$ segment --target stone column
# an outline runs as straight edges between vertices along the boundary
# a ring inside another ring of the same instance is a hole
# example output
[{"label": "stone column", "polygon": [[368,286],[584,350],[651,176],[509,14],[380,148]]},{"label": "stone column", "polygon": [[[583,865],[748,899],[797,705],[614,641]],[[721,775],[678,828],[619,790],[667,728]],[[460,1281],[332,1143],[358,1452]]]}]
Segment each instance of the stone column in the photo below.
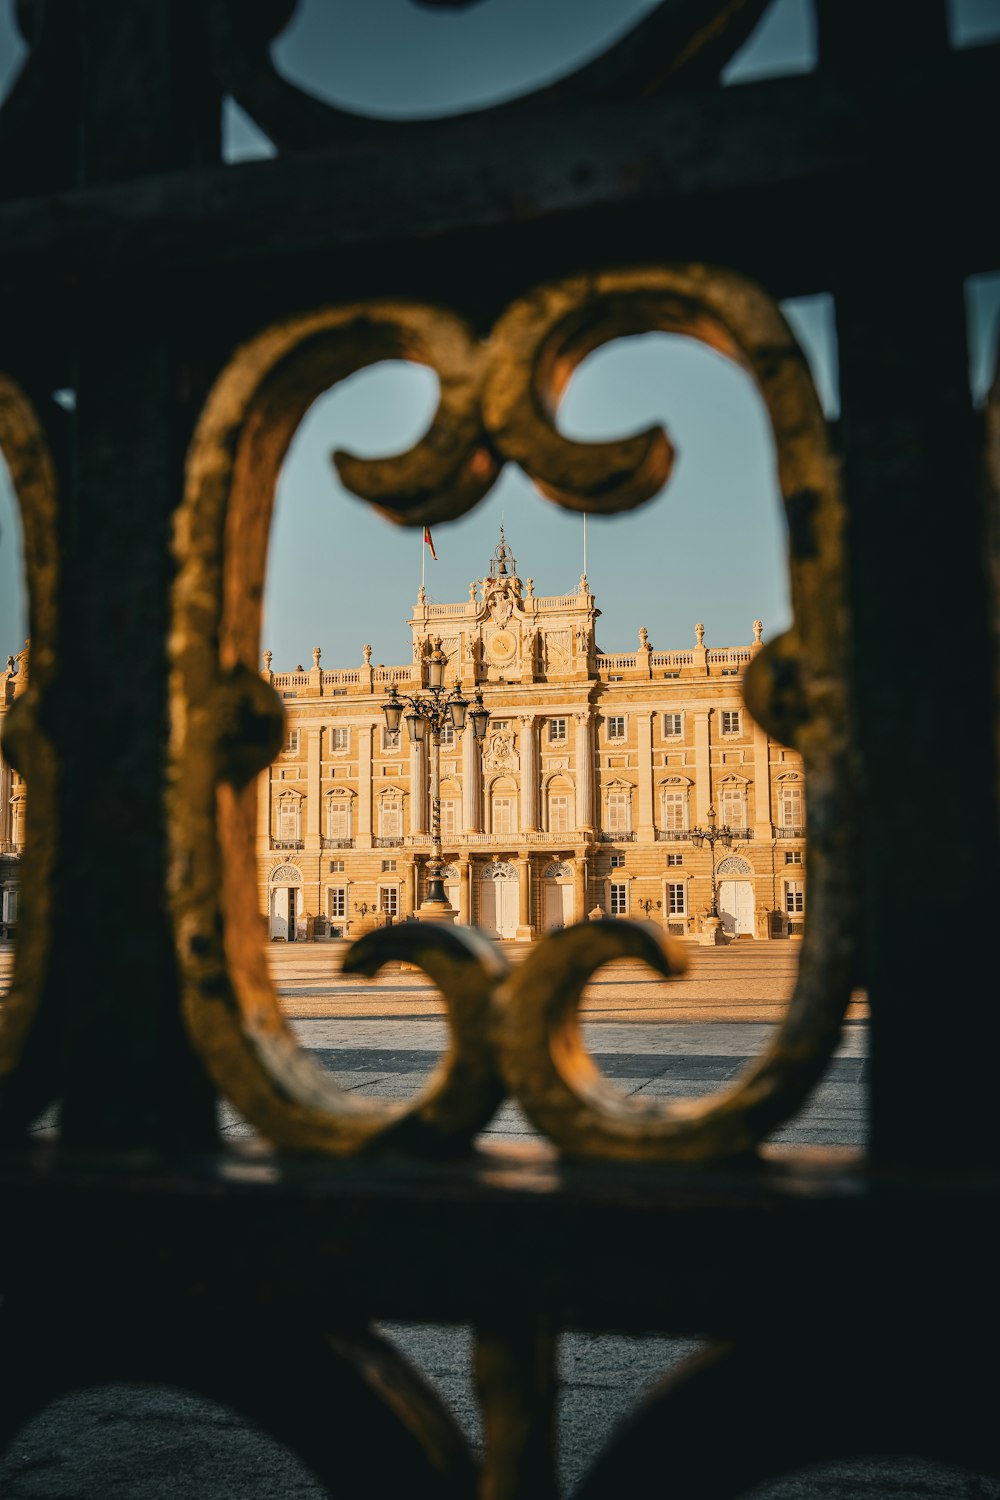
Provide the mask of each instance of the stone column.
[{"label": "stone column", "polygon": [[636,712],[638,739],[638,816],[637,837],[642,842],[653,842],[655,838],[653,788],[652,715],[648,711]]},{"label": "stone column", "polygon": [[529,941],[535,936],[531,923],[530,915],[531,909],[531,868],[530,859],[525,855],[521,855],[515,860],[518,874],[519,914],[515,936],[518,941]]},{"label": "stone column", "polygon": [[471,723],[467,722],[462,741],[463,795],[463,828],[466,833],[483,832],[482,764],[481,744],[476,740]]},{"label": "stone column", "polygon": [[272,768],[269,766],[262,771],[258,778],[257,803],[257,836],[259,849],[266,852],[270,847],[273,825],[272,790]]},{"label": "stone column", "polygon": [[372,848],[372,833],[373,755],[372,735],[375,728],[372,724],[361,724],[358,729],[358,787],[356,847],[361,848]]},{"label": "stone column", "polygon": [[410,779],[410,797],[409,801],[410,819],[410,832],[415,834],[427,832],[427,771],[424,744],[420,742],[411,742],[409,771]]},{"label": "stone column", "polygon": [[707,823],[708,809],[712,800],[710,729],[711,709],[694,711],[695,796],[694,822],[703,825]]},{"label": "stone column", "polygon": [[540,829],[539,806],[539,758],[536,720],[533,714],[520,715],[521,735],[520,751],[521,779],[520,819],[522,831],[535,832]]},{"label": "stone column", "polygon": [[457,865],[459,876],[459,909],[458,922],[463,925],[470,925],[471,921],[471,862],[467,859],[460,859]]},{"label": "stone column", "polygon": [[773,816],[769,753],[769,739],[765,730],[754,723],[754,819],[753,826],[755,839],[759,844],[761,840],[769,841],[772,837],[772,825],[777,820]]},{"label": "stone column", "polygon": [[306,820],[304,834],[305,850],[316,852],[320,847],[321,757],[321,728],[303,729],[307,739]]},{"label": "stone column", "polygon": [[576,714],[576,760],[577,794],[576,819],[578,831],[595,828],[593,785],[593,744],[591,715],[585,711]]},{"label": "stone column", "polygon": [[578,856],[573,860],[574,878],[574,923],[586,920],[589,914],[587,883],[587,856]]}]

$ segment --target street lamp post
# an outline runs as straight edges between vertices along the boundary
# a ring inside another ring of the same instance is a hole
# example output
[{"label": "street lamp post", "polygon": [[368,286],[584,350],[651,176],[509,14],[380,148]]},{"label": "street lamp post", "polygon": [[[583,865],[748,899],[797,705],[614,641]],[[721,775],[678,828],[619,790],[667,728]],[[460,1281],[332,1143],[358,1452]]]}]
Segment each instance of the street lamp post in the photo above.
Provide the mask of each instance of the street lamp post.
[{"label": "street lamp post", "polygon": [[483,741],[490,716],[478,688],[472,707],[462,695],[458,682],[449,690],[444,689],[444,674],[447,658],[441,647],[441,637],[435,637],[427,662],[427,691],[401,696],[394,683],[390,688],[387,700],[383,705],[386,726],[390,733],[396,733],[404,716],[411,742],[419,744],[430,742],[431,843],[432,851],[428,866],[427,893],[419,911],[422,919],[451,921],[455,916],[444,890],[440,806],[440,749],[442,730],[449,726],[458,731],[464,729],[467,716],[471,722],[476,741]]},{"label": "street lamp post", "polygon": [[686,835],[699,848],[706,843],[710,846],[711,862],[711,911],[703,926],[703,943],[714,944],[720,941],[721,920],[718,909],[718,888],[715,846],[718,842],[725,848],[731,848],[735,831],[728,825],[717,825],[715,805],[709,805],[707,826],[696,826],[688,830]]}]

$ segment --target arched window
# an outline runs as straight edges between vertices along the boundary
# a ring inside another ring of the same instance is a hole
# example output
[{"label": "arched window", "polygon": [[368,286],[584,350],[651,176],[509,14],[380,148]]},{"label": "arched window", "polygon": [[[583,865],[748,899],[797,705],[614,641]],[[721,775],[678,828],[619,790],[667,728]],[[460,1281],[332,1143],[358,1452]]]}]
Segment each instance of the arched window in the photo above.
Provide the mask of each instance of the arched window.
[{"label": "arched window", "polygon": [[575,795],[571,784],[563,777],[556,777],[550,781],[547,790],[547,828],[550,833],[557,834],[568,833],[575,828]]}]

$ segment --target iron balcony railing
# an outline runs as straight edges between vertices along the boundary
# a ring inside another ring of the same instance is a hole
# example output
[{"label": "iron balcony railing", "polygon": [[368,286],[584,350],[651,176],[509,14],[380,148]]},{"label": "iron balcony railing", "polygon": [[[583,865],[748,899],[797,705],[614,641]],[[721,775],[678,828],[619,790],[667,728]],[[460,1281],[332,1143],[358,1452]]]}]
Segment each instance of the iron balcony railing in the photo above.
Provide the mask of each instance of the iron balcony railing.
[{"label": "iron balcony railing", "polygon": [[324,836],[321,842],[323,849],[353,849],[355,841],[352,837],[334,837]]},{"label": "iron balcony railing", "polygon": [[299,850],[304,848],[304,839],[271,839],[270,848],[277,850]]}]

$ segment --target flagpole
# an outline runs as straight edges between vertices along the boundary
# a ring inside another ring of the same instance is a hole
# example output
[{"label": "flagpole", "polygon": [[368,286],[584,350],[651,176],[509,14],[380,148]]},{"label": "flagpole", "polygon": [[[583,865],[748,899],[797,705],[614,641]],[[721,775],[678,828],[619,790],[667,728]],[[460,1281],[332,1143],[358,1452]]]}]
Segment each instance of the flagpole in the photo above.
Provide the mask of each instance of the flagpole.
[{"label": "flagpole", "polygon": [[587,517],[585,511],[583,514],[583,573],[585,577],[587,573],[587,552],[586,529],[586,525]]},{"label": "flagpole", "polygon": [[421,572],[421,590],[425,591],[426,548],[425,533],[422,529],[420,545],[422,563]]}]

